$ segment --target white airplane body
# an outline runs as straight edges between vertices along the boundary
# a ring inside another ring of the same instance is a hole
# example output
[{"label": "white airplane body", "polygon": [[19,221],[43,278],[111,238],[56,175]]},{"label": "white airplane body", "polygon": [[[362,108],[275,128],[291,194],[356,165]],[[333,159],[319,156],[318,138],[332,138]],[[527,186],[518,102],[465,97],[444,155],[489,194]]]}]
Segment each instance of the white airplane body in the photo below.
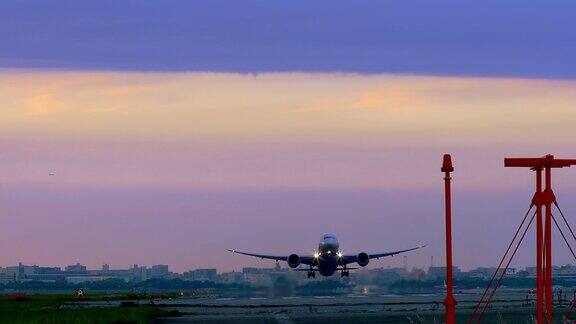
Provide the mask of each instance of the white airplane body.
[{"label": "white airplane body", "polygon": [[314,278],[317,271],[323,276],[331,276],[337,271],[341,271],[341,277],[349,276],[349,270],[358,268],[351,268],[347,267],[348,264],[355,263],[362,267],[368,265],[370,259],[377,259],[415,250],[424,247],[424,245],[420,245],[414,248],[384,253],[370,254],[363,252],[356,255],[344,255],[340,249],[339,241],[334,234],[325,234],[320,241],[317,252],[313,255],[303,256],[292,254],[288,256],[281,256],[265,255],[242,252],[234,250],[227,250],[231,252],[263,259],[268,259],[287,262],[290,267],[294,269],[298,267],[302,264],[309,266],[309,269],[296,269],[300,271],[308,271],[308,278]]}]

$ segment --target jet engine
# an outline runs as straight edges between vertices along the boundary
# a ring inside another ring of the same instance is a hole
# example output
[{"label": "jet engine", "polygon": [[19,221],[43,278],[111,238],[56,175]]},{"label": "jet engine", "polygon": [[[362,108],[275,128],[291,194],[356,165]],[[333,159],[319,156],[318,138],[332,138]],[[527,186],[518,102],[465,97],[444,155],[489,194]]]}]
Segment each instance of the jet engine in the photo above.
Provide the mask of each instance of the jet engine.
[{"label": "jet engine", "polygon": [[292,268],[297,268],[300,264],[300,257],[296,254],[291,254],[290,256],[289,254],[287,261],[288,265]]},{"label": "jet engine", "polygon": [[358,254],[357,259],[357,263],[362,267],[366,267],[364,266],[368,265],[370,259],[368,254],[364,252],[362,252]]}]

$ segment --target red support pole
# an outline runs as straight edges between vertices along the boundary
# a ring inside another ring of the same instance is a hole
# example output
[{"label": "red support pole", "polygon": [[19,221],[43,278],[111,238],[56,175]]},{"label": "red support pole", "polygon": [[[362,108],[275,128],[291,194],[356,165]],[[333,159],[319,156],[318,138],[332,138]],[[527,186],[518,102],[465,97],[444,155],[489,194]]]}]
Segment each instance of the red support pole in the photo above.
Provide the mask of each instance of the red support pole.
[{"label": "red support pole", "polygon": [[447,288],[446,293],[446,297],[444,301],[445,309],[445,320],[446,324],[455,324],[455,311],[456,301],[453,295],[453,276],[452,272],[453,270],[452,261],[451,212],[451,178],[450,173],[454,171],[452,164],[451,157],[449,154],[445,154],[443,158],[443,164],[441,171],[445,173],[444,181],[445,183],[445,209],[446,241],[446,284]]},{"label": "red support pole", "polygon": [[536,207],[536,213],[537,211],[536,220],[536,269],[537,273],[536,286],[537,299],[536,310],[536,317],[537,323],[544,323],[543,318],[544,291],[543,286],[543,233],[542,210],[543,203],[542,200],[542,168],[536,168],[536,191],[534,196],[533,203]]},{"label": "red support pole", "polygon": [[[552,260],[552,240],[551,236],[552,222],[552,204],[555,200],[551,186],[551,169],[550,165],[545,165],[545,182],[544,199],[546,215],[545,216],[545,232],[544,236],[545,252],[545,290],[546,312],[546,318],[548,323],[552,323],[553,302],[552,281],[552,269],[553,265]],[[549,155],[548,157],[553,157]]]}]

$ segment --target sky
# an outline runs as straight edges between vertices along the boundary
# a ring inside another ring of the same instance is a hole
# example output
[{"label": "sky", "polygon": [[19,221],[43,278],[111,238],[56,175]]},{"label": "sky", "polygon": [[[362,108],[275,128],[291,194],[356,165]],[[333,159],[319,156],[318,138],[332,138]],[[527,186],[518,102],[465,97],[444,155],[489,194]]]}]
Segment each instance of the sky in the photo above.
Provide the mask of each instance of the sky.
[{"label": "sky", "polygon": [[[392,251],[427,243],[427,248],[408,255],[408,265],[420,267],[443,264],[443,213],[441,161],[443,153],[452,153],[454,160],[454,207],[455,263],[463,268],[496,265],[531,199],[533,175],[526,170],[503,168],[504,156],[540,156],[547,153],[573,159],[576,115],[576,27],[571,15],[575,5],[568,1],[538,2],[455,2],[332,1],[271,3],[267,1],[101,1],[94,3],[71,1],[0,1],[0,221],[0,265],[25,264],[62,265],[81,262],[94,269],[107,262],[113,268],[164,263],[179,271],[210,266],[226,271],[246,266],[274,264],[226,253],[227,248],[272,254],[312,253],[324,231],[338,235],[345,253]],[[564,169],[556,172],[557,197],[569,217],[576,212],[576,170]],[[534,264],[533,243],[530,234],[514,265],[523,266]],[[573,262],[557,236],[557,264]],[[401,256],[375,262],[375,266],[401,266]]]}]

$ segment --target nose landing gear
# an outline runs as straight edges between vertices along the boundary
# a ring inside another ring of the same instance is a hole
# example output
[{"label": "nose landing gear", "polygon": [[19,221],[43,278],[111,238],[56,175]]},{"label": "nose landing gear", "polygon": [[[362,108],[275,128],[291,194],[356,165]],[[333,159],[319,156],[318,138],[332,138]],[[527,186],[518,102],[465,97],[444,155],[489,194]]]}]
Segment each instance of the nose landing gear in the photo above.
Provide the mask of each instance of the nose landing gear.
[{"label": "nose landing gear", "polygon": [[310,270],[310,271],[307,272],[307,278],[315,278],[315,271]]},{"label": "nose landing gear", "polygon": [[342,270],[341,273],[341,277],[349,277],[349,270]]}]

